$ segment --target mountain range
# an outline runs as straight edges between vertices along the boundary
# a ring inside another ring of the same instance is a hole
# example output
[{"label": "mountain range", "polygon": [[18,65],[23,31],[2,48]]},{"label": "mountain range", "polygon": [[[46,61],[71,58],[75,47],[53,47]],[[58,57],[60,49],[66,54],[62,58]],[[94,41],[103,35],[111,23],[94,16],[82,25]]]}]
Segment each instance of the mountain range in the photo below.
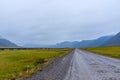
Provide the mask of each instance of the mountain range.
[{"label": "mountain range", "polygon": [[45,47],[54,48],[80,48],[91,47],[95,47],[108,46],[120,46],[120,31],[118,34],[109,36],[103,36],[99,38],[91,40],[87,40],[77,41],[69,42],[71,41],[65,41],[60,43],[54,44],[56,45],[50,45]]},{"label": "mountain range", "polygon": [[[53,47],[58,48],[67,48],[65,47],[73,48],[77,48],[90,47],[96,47],[103,46],[103,44],[104,44],[113,37],[114,36],[104,36],[97,39],[91,40],[89,40],[75,41],[71,42],[65,41],[66,42],[57,43],[57,44],[50,47],[52,47],[55,48]],[[104,45],[104,46],[105,46],[106,45]]]},{"label": "mountain range", "polygon": [[[91,40],[87,40],[77,41],[69,42],[71,41],[66,41],[59,43],[57,43],[53,45],[46,45],[32,44],[27,44],[22,47],[26,47],[29,48],[27,47],[34,48],[78,48],[93,47],[108,46],[120,46],[120,31],[118,34],[109,36],[103,36],[99,38]],[[0,47],[17,47],[19,46],[14,43],[8,40],[1,37],[0,38]]]}]

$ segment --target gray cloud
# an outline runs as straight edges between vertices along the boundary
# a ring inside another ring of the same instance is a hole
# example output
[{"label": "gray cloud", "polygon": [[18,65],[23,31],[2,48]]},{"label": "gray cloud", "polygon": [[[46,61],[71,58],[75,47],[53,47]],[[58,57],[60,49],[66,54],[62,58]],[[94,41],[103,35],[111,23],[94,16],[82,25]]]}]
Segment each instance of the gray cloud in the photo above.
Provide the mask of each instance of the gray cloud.
[{"label": "gray cloud", "polygon": [[107,35],[114,34],[120,31],[120,4],[119,6],[120,2],[119,0],[1,0],[0,3],[0,34],[4,37],[13,41],[20,45],[31,43],[40,44],[50,44],[58,42],[67,40],[71,41],[78,40],[87,39],[91,39],[96,38],[103,35]]}]

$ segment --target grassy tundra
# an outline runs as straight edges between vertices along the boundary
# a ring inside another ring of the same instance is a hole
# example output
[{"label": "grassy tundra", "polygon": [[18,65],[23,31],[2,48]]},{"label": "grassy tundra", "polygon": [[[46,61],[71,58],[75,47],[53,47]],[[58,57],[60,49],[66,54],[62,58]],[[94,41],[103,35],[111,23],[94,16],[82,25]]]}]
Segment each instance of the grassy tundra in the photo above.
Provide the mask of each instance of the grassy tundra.
[{"label": "grassy tundra", "polygon": [[120,60],[120,47],[118,46],[119,47],[115,46],[117,47],[105,47],[91,48],[83,48],[83,50],[85,50],[99,54],[106,56],[112,57],[115,58],[119,58]]},{"label": "grassy tundra", "polygon": [[20,77],[27,77],[34,73],[37,70],[41,70],[41,68],[43,65],[44,63],[44,66],[46,62],[46,65],[49,61],[55,58],[64,56],[65,55],[73,49],[34,49],[18,50],[15,49],[11,50],[6,49],[4,50],[0,50],[0,80],[4,80],[5,78],[5,80],[14,79],[17,77],[17,78]]}]

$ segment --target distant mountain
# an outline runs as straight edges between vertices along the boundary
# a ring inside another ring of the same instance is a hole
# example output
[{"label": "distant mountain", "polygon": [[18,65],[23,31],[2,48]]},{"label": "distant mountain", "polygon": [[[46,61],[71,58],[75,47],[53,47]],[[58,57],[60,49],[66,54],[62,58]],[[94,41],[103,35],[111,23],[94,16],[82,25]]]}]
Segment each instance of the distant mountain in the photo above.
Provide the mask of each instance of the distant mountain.
[{"label": "distant mountain", "polygon": [[104,42],[103,46],[120,46],[120,32],[114,36],[105,43]]},{"label": "distant mountain", "polygon": [[59,43],[57,43],[57,44],[52,46],[52,47],[57,48],[77,48],[90,47],[96,47],[100,46],[113,37],[114,36],[104,36],[97,39],[91,40],[75,41],[71,42],[67,41]]},{"label": "distant mountain", "polygon": [[97,47],[101,46],[113,37],[114,36],[104,36],[102,37],[101,37],[92,41],[89,46],[90,47]]},{"label": "distant mountain", "polygon": [[1,37],[0,38],[0,47],[18,47],[16,44],[8,40]]},{"label": "distant mountain", "polygon": [[117,33],[119,34],[112,36],[114,35],[108,36],[103,36],[99,38],[91,40],[87,40],[77,41],[69,42],[71,41],[66,41],[59,43],[58,43],[54,45],[40,45],[36,44],[24,45],[26,47],[36,47],[51,48],[78,48],[93,47],[108,46],[116,46],[120,45],[120,33]]},{"label": "distant mountain", "polygon": [[84,40],[80,42],[78,43],[80,44],[76,44],[76,47],[80,48],[87,47],[99,47],[100,46],[113,37],[114,36],[104,36],[97,39],[91,40]]}]

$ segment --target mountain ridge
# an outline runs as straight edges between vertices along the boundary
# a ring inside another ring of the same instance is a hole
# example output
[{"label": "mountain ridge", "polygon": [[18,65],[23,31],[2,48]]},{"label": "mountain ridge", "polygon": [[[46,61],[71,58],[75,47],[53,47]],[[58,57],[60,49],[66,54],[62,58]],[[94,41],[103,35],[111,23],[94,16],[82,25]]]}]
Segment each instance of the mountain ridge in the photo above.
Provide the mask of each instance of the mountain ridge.
[{"label": "mountain ridge", "polygon": [[105,42],[113,37],[114,36],[103,36],[101,37],[96,39],[90,40],[74,41],[72,42],[67,41],[59,43],[58,43],[52,47],[64,48],[68,47],[69,48],[77,48],[90,47],[98,47],[105,43]]},{"label": "mountain ridge", "polygon": [[[34,45],[34,47],[49,48],[80,48],[95,47],[110,46],[116,46],[120,45],[120,31],[119,33],[115,35],[103,36],[96,39],[90,40],[75,41],[66,41],[58,43],[51,45]],[[31,47],[33,47],[32,45]]]},{"label": "mountain ridge", "polygon": [[14,43],[0,36],[0,47],[17,47],[19,46]]},{"label": "mountain ridge", "polygon": [[119,46],[120,44],[120,32],[118,33],[105,43],[104,42],[103,46]]}]

